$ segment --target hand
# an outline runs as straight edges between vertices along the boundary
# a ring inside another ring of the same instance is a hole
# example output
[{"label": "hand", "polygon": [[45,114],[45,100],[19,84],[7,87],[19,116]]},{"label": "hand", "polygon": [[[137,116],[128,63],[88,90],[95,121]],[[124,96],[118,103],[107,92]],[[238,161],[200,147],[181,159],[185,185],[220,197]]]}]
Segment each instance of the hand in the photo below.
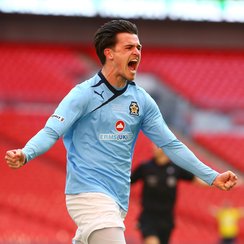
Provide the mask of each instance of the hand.
[{"label": "hand", "polygon": [[222,190],[228,191],[229,190],[237,184],[237,177],[234,173],[230,171],[227,171],[223,173],[218,175],[213,182],[212,186],[213,185],[218,188]]},{"label": "hand", "polygon": [[17,169],[21,167],[25,164],[25,156],[21,149],[16,149],[14,150],[10,150],[6,152],[5,159],[7,163],[10,168]]}]

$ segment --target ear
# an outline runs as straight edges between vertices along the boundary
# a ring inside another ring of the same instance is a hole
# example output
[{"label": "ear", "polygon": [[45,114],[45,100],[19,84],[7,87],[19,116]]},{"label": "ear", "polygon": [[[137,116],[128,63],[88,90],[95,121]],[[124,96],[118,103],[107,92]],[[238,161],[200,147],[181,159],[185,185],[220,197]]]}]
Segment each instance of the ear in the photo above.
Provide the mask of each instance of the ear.
[{"label": "ear", "polygon": [[109,48],[105,48],[104,50],[104,54],[106,58],[107,59],[111,59],[109,60],[113,59],[113,54],[111,49]]}]

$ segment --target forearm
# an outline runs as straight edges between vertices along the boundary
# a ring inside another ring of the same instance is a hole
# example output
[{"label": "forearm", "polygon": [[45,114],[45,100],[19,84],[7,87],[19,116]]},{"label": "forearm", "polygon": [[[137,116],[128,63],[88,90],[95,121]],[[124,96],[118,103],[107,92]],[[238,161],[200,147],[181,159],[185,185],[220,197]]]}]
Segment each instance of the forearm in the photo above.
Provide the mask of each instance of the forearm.
[{"label": "forearm", "polygon": [[210,185],[211,185],[218,174],[219,173],[209,167],[203,163],[182,143],[178,140],[173,141],[162,148],[168,157],[176,164],[184,169],[189,171]]},{"label": "forearm", "polygon": [[50,149],[55,143],[58,139],[59,138],[56,132],[51,129],[47,127],[44,127],[43,129],[38,132],[35,136],[30,139],[22,150],[26,158],[26,162],[27,162],[44,153]]}]

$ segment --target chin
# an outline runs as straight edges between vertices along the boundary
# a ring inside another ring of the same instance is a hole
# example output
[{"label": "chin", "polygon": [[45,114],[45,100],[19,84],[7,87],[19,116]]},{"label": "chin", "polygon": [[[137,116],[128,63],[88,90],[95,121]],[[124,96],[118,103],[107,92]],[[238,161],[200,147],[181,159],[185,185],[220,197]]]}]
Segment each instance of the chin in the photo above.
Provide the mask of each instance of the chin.
[{"label": "chin", "polygon": [[133,74],[132,76],[131,74],[128,78],[128,80],[133,81],[135,79],[136,75],[137,74]]}]

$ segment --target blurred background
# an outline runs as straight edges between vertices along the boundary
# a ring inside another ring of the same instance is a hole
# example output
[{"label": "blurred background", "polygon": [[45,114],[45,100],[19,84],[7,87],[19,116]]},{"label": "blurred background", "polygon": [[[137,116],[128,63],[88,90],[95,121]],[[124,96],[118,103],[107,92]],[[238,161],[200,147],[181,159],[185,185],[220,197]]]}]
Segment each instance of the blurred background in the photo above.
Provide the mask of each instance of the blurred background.
[{"label": "blurred background", "polygon": [[[94,74],[101,68],[93,48],[93,35],[97,28],[109,20],[121,18],[128,19],[137,24],[139,31],[139,37],[143,46],[142,61],[135,81],[147,90],[156,100],[167,123],[177,136],[202,160],[207,164],[221,172],[227,169],[234,170],[242,180],[244,168],[244,1],[240,0],[89,0],[85,1],[71,0],[0,0],[0,150],[1,158],[0,171],[0,244],[69,244],[76,229],[66,210],[64,192],[66,167],[64,147],[61,140],[48,152],[17,171],[9,169],[4,162],[4,156],[7,149],[22,148],[25,144],[43,125],[60,101],[72,87]],[[236,208],[244,206],[244,188],[242,184],[229,192],[222,192],[211,187],[207,188],[181,183],[179,189],[176,210],[176,226],[172,238],[172,244],[216,244],[219,238],[216,219],[210,210],[215,207],[221,207],[227,199]],[[132,187],[129,211],[125,223],[127,228],[125,233],[128,244],[142,244],[137,228],[136,221],[140,208],[140,196],[141,184]],[[141,133],[136,148],[132,168],[152,156],[150,141]],[[240,230],[237,243],[244,243],[244,222],[241,218],[239,224]]]}]

